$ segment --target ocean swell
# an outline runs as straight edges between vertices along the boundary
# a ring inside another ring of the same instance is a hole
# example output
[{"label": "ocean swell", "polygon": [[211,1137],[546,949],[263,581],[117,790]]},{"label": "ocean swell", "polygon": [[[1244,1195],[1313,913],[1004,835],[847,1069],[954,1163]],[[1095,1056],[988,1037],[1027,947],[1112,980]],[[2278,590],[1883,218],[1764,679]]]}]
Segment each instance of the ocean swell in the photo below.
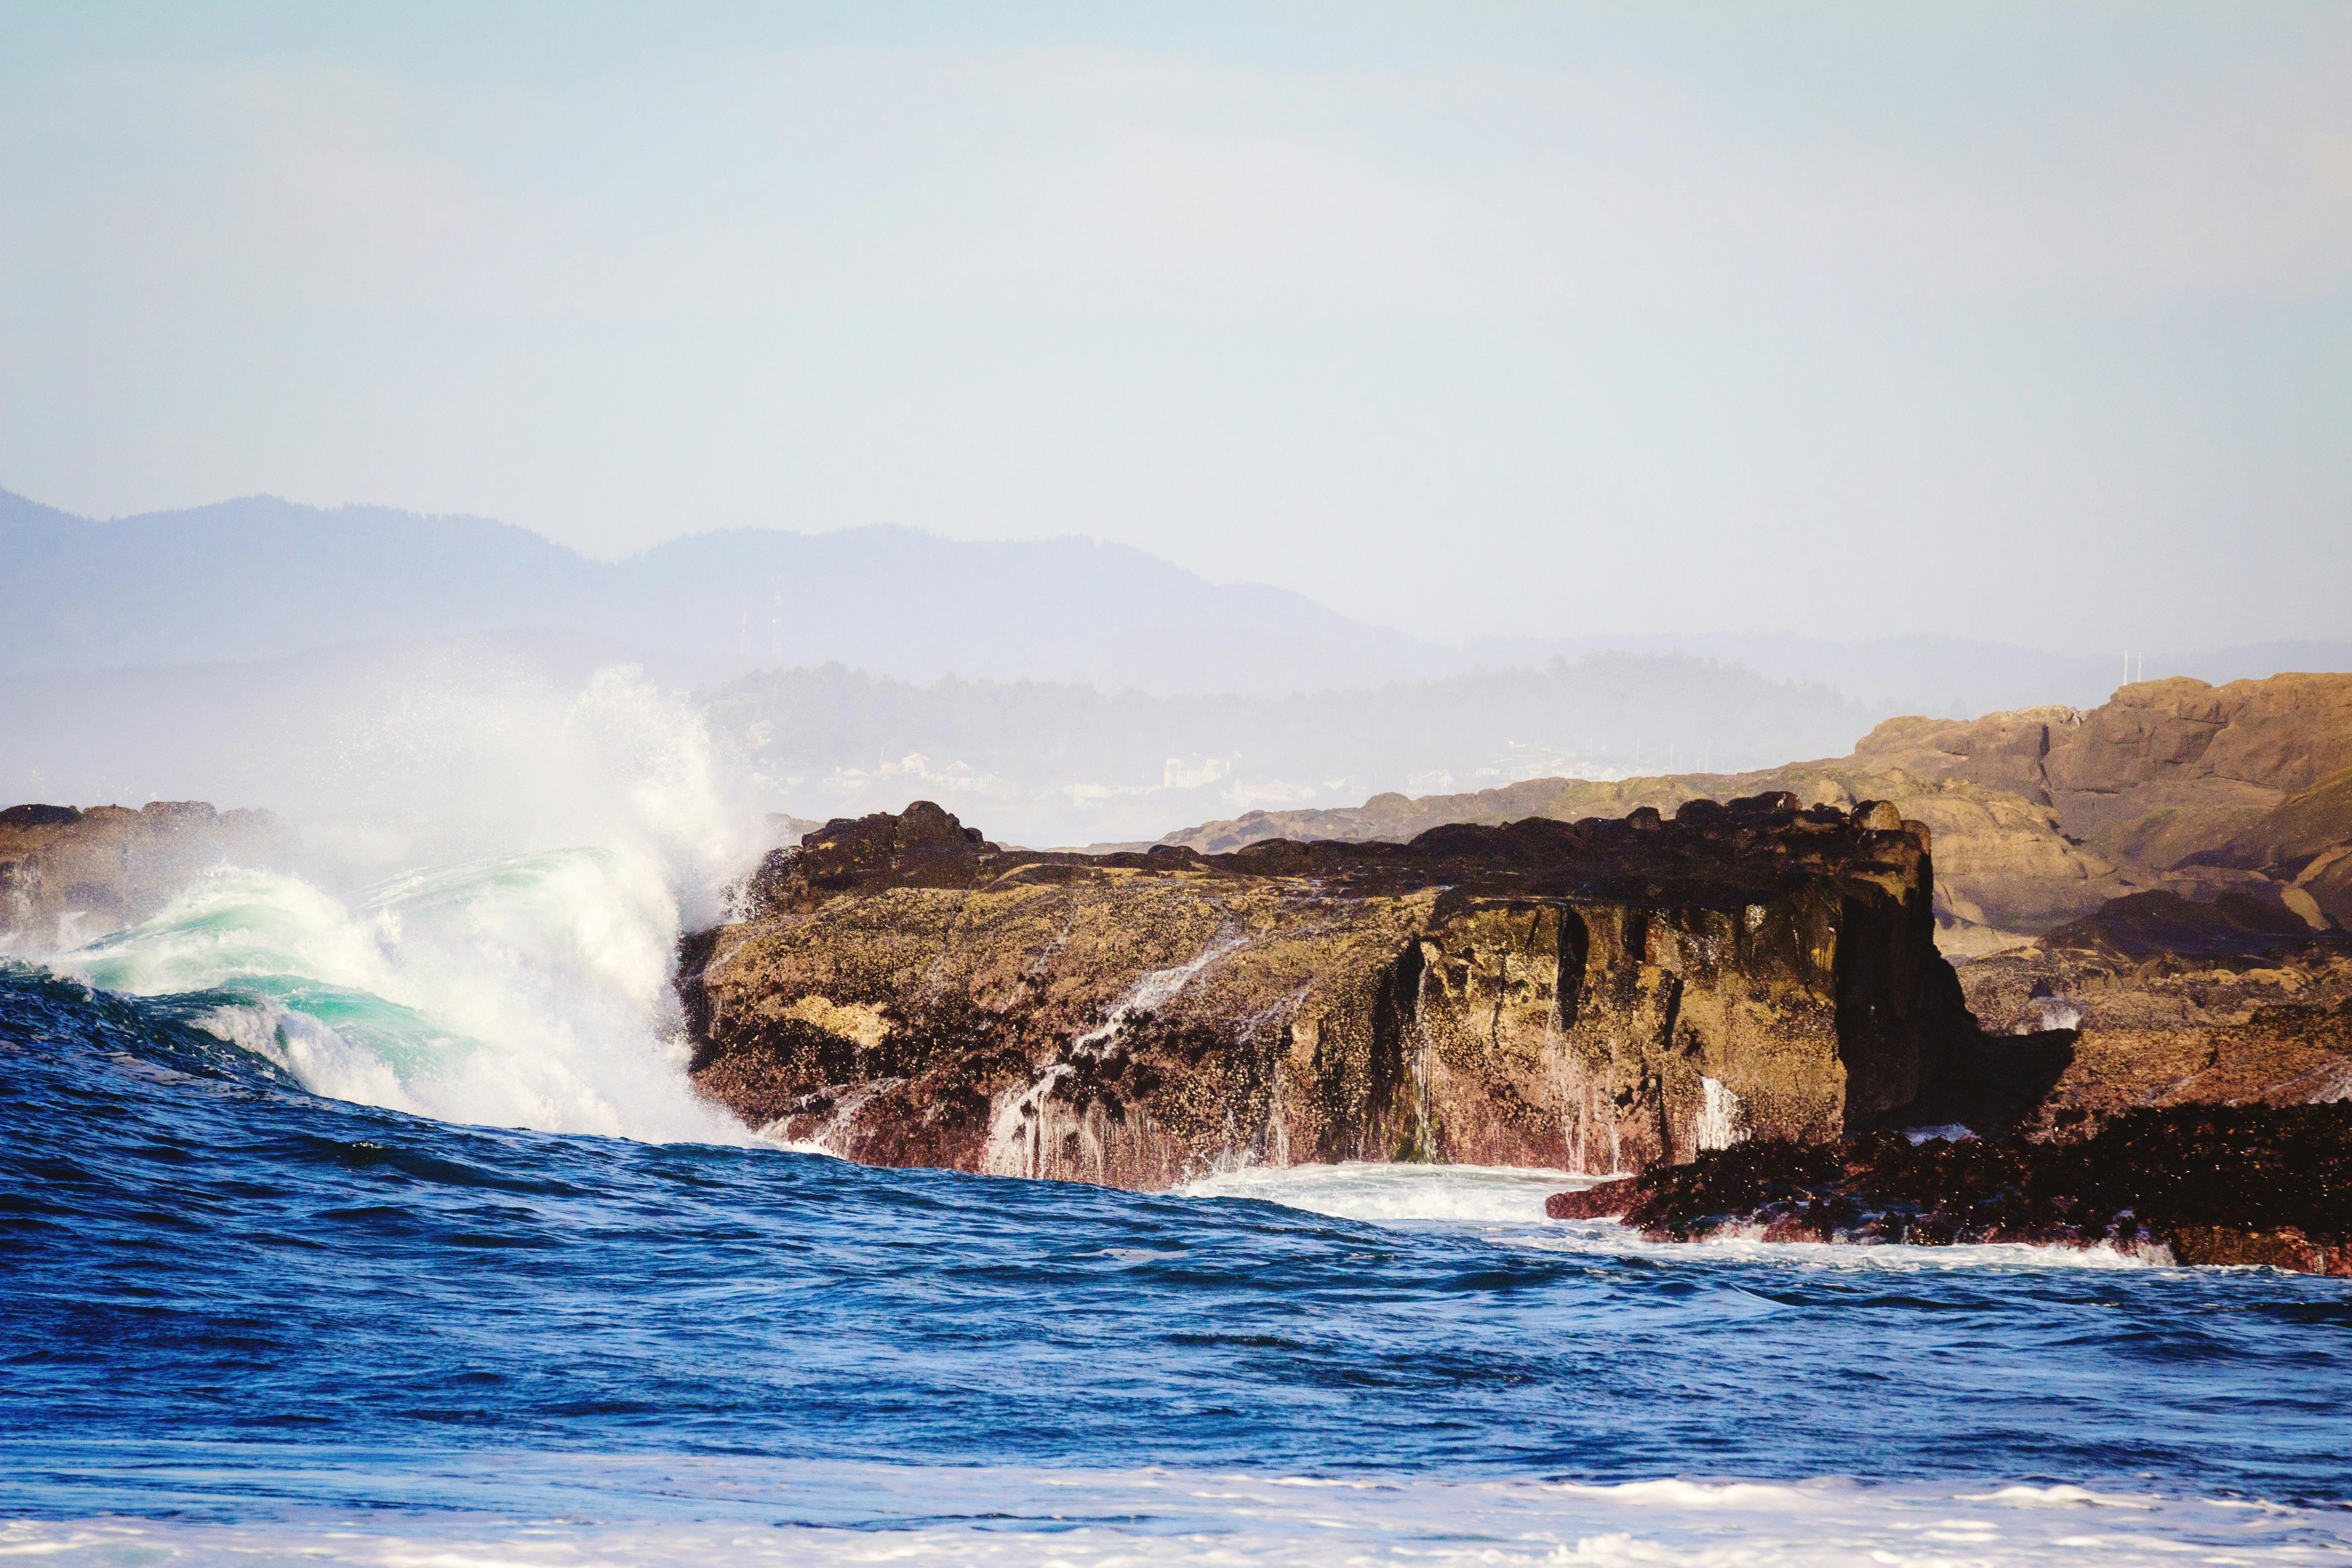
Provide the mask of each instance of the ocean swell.
[{"label": "ocean swell", "polygon": [[[119,979],[215,988],[142,998],[0,969],[0,1476],[1,1549],[67,1563],[996,1561],[1264,1563],[2041,1563],[2178,1560],[2304,1562],[2351,1551],[2341,1389],[2352,1368],[2352,1283],[2253,1271],[2090,1268],[1905,1247],[1650,1247],[1619,1227],[1543,1222],[1541,1173],[1399,1167],[1231,1173],[1165,1195],[919,1170],[876,1170],[776,1149],[501,1131],[316,1095],[284,1024],[247,1049],[222,1010],[331,1008],[270,990],[249,916],[203,959],[201,904],[111,948]],[[385,893],[401,937],[352,938],[383,911],[283,894],[277,942],[329,953],[451,1029],[469,1014],[436,993],[549,878],[593,874],[499,864]],[[552,989],[627,946],[565,939],[533,957]],[[407,1095],[487,1081],[374,1056]],[[521,1052],[473,1034],[472,1062]],[[610,981],[617,1017],[639,994]]]}]

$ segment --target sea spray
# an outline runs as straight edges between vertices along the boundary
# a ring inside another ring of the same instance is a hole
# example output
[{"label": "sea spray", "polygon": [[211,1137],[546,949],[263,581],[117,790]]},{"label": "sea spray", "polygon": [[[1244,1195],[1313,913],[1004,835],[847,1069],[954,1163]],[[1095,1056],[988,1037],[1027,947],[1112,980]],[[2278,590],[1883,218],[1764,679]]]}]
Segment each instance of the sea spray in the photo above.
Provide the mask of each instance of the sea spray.
[{"label": "sea spray", "polygon": [[1068,1114],[1055,1105],[1055,1092],[1080,1060],[1097,1059],[1117,1049],[1120,1031],[1133,1019],[1164,1007],[1209,966],[1248,943],[1244,933],[1226,931],[1187,962],[1144,973],[1111,1009],[1104,1023],[1069,1041],[1064,1059],[1047,1066],[1023,1087],[1003,1092],[994,1104],[981,1167],[986,1173],[1037,1179],[1055,1174],[1054,1153],[1068,1142],[1076,1151],[1079,1168],[1100,1180],[1106,1166],[1106,1128],[1097,1110]]},{"label": "sea spray", "polygon": [[51,960],[51,968],[93,985],[132,994],[211,994],[220,999],[200,1026],[276,1061],[315,1092],[454,1121],[665,1140],[731,1141],[742,1130],[693,1096],[684,1076],[676,1008],[666,984],[679,919],[660,863],[641,850],[575,849],[493,859],[398,879],[349,907],[296,878],[227,868],[201,879],[155,918]]},{"label": "sea spray", "polygon": [[698,716],[630,668],[604,669],[563,704],[448,689],[379,721],[402,735],[409,794],[378,837],[329,833],[346,879],[355,851],[452,856],[334,894],[331,868],[304,877],[224,865],[196,879],[154,918],[47,958],[50,968],[95,986],[136,994],[217,994],[202,1027],[277,1063],[317,1093],[461,1121],[664,1140],[740,1141],[746,1130],[692,1094],[670,973],[681,929],[720,916],[722,890],[763,847],[753,812],[719,764]]}]

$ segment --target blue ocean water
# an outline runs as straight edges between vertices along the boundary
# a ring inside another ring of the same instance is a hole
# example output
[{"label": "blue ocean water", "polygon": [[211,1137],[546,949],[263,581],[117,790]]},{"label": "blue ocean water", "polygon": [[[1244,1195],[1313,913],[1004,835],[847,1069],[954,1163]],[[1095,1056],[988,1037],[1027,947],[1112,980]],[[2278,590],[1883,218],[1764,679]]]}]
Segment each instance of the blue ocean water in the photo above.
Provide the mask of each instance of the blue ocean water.
[{"label": "blue ocean water", "polygon": [[504,1131],[327,1098],[218,1023],[250,989],[126,996],[16,964],[0,968],[0,1546],[63,1562],[415,1561],[417,1539],[467,1562],[757,1560],[2037,1562],[2218,1552],[2233,1561],[2343,1561],[2352,1551],[2352,1282],[2023,1250],[1645,1246],[1613,1226],[1544,1222],[1541,1174],[1350,1167],[1238,1173],[1171,1195],[856,1165],[788,1149]]}]

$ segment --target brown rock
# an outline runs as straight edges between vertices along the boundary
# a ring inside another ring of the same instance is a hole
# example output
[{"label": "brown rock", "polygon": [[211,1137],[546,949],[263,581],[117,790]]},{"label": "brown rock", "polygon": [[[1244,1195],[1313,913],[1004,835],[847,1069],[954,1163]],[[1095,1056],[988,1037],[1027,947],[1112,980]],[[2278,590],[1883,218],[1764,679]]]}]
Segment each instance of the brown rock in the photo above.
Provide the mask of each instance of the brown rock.
[{"label": "brown rock", "polygon": [[1587,1188],[1553,1194],[1546,1199],[1546,1216],[1554,1220],[1611,1218],[1621,1216],[1630,1209],[1640,1195],[1636,1181],[1627,1178],[1604,1182]]},{"label": "brown rock", "polygon": [[695,1081],[753,1125],[861,1159],[1160,1187],[1226,1163],[1395,1159],[1629,1172],[1749,1135],[1814,1141],[1905,1120],[1983,1086],[1957,982],[1934,948],[1927,835],[1914,823],[1881,828],[1776,796],[1623,820],[1441,827],[1407,845],[1265,842],[1218,857],[1171,847],[1097,857],[1003,850],[930,806],[822,828],[765,866],[746,890],[752,918],[690,943],[680,975],[697,1039]]},{"label": "brown rock", "polygon": [[1690,775],[1605,783],[1541,779],[1474,795],[1379,797],[1347,811],[1260,814],[1169,835],[1166,843],[1224,851],[1266,837],[1404,840],[1443,821],[1496,823],[1532,814],[1569,820],[1648,806],[1669,814],[1692,798],[1788,790],[1807,805],[1885,802],[1933,832],[1938,871],[1937,915],[1946,952],[1966,957],[2013,946],[2133,891],[2164,888],[2209,900],[2236,890],[2297,913],[2313,929],[2352,916],[2352,674],[2290,675],[2215,688],[2189,679],[2128,684],[2101,709],[2034,708],[1965,721],[1890,719],[1863,739],[1851,756],[1737,775]]},{"label": "brown rock", "polygon": [[136,811],[110,805],[80,810],[68,806],[23,804],[0,812],[0,943],[40,950],[72,944],[152,915],[202,870],[228,859],[258,866],[276,858],[284,831],[268,813],[255,811],[219,812],[200,802],[153,802]]},{"label": "brown rock", "polygon": [[2266,1266],[2285,1271],[2339,1277],[2352,1276],[2352,1247],[2317,1243],[2294,1227],[2277,1230],[2240,1230],[2222,1226],[2181,1226],[2171,1233],[2170,1245],[2177,1260],[2189,1265],[2241,1266]]},{"label": "brown rock", "polygon": [[2352,1096],[2352,950],[2341,942],[2313,941],[2242,954],[2183,953],[2139,945],[2151,927],[2133,922],[2118,936],[2094,920],[2074,928],[2083,945],[2069,947],[2049,942],[1958,966],[1971,1011],[1989,1031],[2038,1031],[2059,1026],[2074,1031],[2072,1058],[2024,1124],[2045,1133],[2081,1130],[2130,1109],[2203,1102],[2282,1105],[2326,1102]]}]

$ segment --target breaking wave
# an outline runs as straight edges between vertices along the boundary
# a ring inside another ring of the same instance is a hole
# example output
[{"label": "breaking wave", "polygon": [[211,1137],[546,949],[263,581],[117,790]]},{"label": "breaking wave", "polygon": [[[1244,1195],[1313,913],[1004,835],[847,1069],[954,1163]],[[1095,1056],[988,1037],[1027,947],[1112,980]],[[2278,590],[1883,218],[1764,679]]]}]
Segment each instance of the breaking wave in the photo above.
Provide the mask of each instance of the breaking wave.
[{"label": "breaking wave", "polygon": [[740,1126],[691,1094],[668,976],[679,928],[677,905],[660,862],[640,852],[574,849],[511,857],[397,878],[348,905],[295,877],[226,868],[202,878],[153,919],[52,959],[52,971],[116,993],[205,998],[197,1026],[280,1066],[319,1094],[450,1121],[657,1140],[737,1141]]},{"label": "breaking wave", "polygon": [[681,925],[719,913],[719,890],[761,847],[753,813],[731,797],[699,717],[626,668],[608,668],[561,705],[444,693],[384,720],[366,758],[376,794],[398,793],[405,813],[393,826],[313,828],[347,856],[356,842],[425,862],[335,893],[317,878],[226,865],[197,879],[152,919],[41,959],[52,973],[115,993],[198,1001],[197,1026],[273,1063],[316,1094],[456,1121],[667,1141],[740,1142],[745,1130],[690,1093],[670,976]]}]

